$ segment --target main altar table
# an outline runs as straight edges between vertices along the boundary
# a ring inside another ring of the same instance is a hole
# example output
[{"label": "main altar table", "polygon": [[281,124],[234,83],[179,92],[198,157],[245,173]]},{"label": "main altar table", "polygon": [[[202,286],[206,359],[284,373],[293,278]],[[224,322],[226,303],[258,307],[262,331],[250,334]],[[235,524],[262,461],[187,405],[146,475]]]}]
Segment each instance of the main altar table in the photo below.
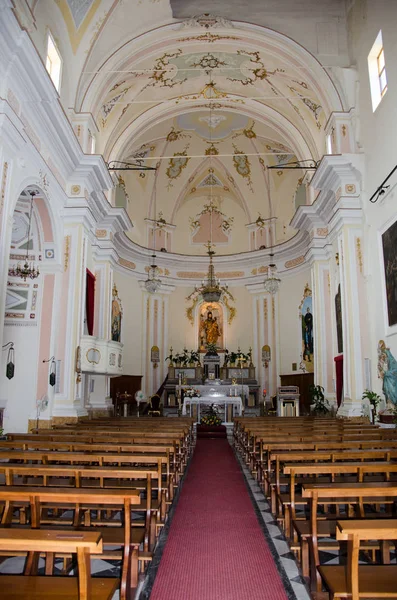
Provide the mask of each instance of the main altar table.
[{"label": "main altar table", "polygon": [[182,385],[176,387],[183,389],[188,389],[192,387],[199,391],[202,397],[206,397],[211,395],[211,391],[213,393],[221,394],[224,396],[229,396],[234,397],[234,391],[238,397],[249,397],[249,386],[244,384],[245,385],[237,384],[234,385],[230,384],[221,384],[211,383],[213,384],[197,385]]},{"label": "main altar table", "polygon": [[227,420],[227,407],[231,405],[232,407],[232,417],[235,411],[238,411],[238,416],[241,416],[243,411],[243,403],[241,397],[217,396],[202,396],[200,397],[185,398],[183,403],[182,412],[184,416],[187,414],[187,409],[189,406],[189,415],[192,416],[192,408],[195,404],[197,407],[197,423],[200,423],[200,411],[201,405],[210,405],[214,404],[224,406],[225,412],[225,420],[223,424],[232,422]]}]

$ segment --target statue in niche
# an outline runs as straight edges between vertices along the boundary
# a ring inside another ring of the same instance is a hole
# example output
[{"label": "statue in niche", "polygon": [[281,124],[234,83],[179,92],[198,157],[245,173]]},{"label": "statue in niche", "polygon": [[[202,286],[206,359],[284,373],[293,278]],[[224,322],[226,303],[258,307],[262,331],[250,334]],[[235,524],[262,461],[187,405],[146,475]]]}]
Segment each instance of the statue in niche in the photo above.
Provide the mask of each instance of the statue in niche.
[{"label": "statue in niche", "polygon": [[122,308],[121,303],[116,286],[114,284],[112,293],[113,297],[112,304],[111,327],[111,337],[112,341],[120,342],[121,336],[121,330]]},{"label": "statue in niche", "polygon": [[312,293],[307,283],[304,290],[304,295],[299,308],[299,317],[301,321],[301,329],[302,333],[301,342],[301,346],[302,350],[300,368],[305,372],[314,372],[314,359],[313,322],[312,299]]},{"label": "statue in niche", "polygon": [[208,303],[202,305],[200,312],[199,329],[199,347],[201,351],[204,351],[209,344],[216,346],[218,350],[223,348],[222,336],[223,334],[223,315],[221,307],[216,303]]},{"label": "statue in niche", "polygon": [[337,339],[338,353],[343,353],[343,341],[342,318],[342,313],[341,294],[340,283],[338,286],[338,291],[335,297],[335,313],[336,319]]},{"label": "statue in niche", "polygon": [[397,407],[397,362],[389,348],[387,348],[384,341],[380,340],[378,344],[378,376],[383,380],[382,387],[383,394],[384,394],[389,408]]}]

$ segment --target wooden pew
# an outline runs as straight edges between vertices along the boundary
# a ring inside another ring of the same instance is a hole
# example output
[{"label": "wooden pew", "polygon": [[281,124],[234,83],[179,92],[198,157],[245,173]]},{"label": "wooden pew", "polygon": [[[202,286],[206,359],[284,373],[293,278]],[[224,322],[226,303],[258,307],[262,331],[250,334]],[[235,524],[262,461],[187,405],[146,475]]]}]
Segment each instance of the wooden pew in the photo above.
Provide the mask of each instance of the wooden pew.
[{"label": "wooden pew", "polygon": [[303,484],[302,488],[302,497],[310,500],[310,535],[307,541],[309,545],[311,566],[310,570],[313,587],[316,586],[318,591],[321,591],[321,578],[317,568],[320,564],[318,543],[319,535],[319,521],[318,506],[325,503],[330,504],[337,503],[354,504],[358,506],[358,510],[359,516],[363,517],[364,515],[362,508],[364,504],[393,504],[397,497],[397,483],[391,482],[370,482],[366,483]]},{"label": "wooden pew", "polygon": [[[90,554],[97,554],[102,552],[102,541],[100,533],[90,532],[79,532],[66,534],[62,531],[18,530],[1,529],[0,534],[0,551],[12,551],[23,550],[29,553],[49,553],[64,552],[77,554],[78,577],[61,577],[32,575],[25,572],[25,575],[0,575],[0,598],[7,598],[7,600],[56,600],[63,598],[82,600],[111,600],[120,580],[113,578],[91,578],[90,565]],[[46,563],[46,572],[50,569]]]},{"label": "wooden pew", "polygon": [[357,482],[364,482],[365,477],[369,474],[376,474],[380,481],[389,481],[391,474],[397,473],[397,463],[392,463],[384,461],[378,462],[351,462],[345,461],[341,462],[299,463],[286,464],[283,469],[285,474],[289,475],[288,493],[278,493],[277,501],[279,509],[276,514],[279,520],[284,517],[284,524],[285,534],[287,538],[291,538],[291,529],[292,521],[296,521],[296,505],[306,506],[307,502],[306,498],[301,496],[296,493],[296,480],[300,477],[299,482],[303,482],[302,476],[308,477],[312,476],[312,482],[322,476],[329,476],[333,481],[336,476],[346,477],[348,475],[354,475]]},{"label": "wooden pew", "polygon": [[152,453],[138,454],[128,454],[92,453],[49,451],[45,452],[33,450],[34,451],[20,450],[2,450],[0,447],[0,464],[10,462],[17,464],[19,461],[24,464],[43,465],[55,464],[60,465],[110,466],[115,465],[119,467],[150,465],[157,464],[160,460],[163,467],[162,471],[168,502],[173,500],[174,487],[177,487],[181,475],[178,465],[171,465],[170,456],[169,451]]},{"label": "wooden pew", "polygon": [[397,565],[367,565],[359,566],[359,552],[362,542],[368,540],[397,540],[397,519],[376,521],[366,520],[354,520],[337,522],[336,536],[339,541],[347,541],[348,549],[347,566],[340,565],[336,566],[324,565],[317,568],[330,593],[330,600],[349,596],[353,600],[372,597],[397,598]]},{"label": "wooden pew", "polygon": [[[138,548],[139,544],[134,542],[131,535],[131,509],[140,503],[139,491],[133,490],[89,489],[79,488],[45,488],[10,486],[0,486],[0,502],[4,502],[6,507],[3,514],[2,525],[10,526],[14,507],[24,503],[30,506],[31,516],[31,528],[40,528],[40,514],[43,507],[63,505],[67,504],[69,508],[78,512],[81,505],[91,506],[95,510],[99,505],[110,506],[116,506],[123,511],[124,519],[124,531],[122,565],[120,600],[128,600],[133,597],[134,591],[137,586],[138,570]],[[30,562],[32,566],[38,558],[38,551],[35,557],[31,557]],[[103,535],[103,529],[94,529]],[[70,531],[66,529],[66,533],[70,535]],[[24,598],[31,598],[28,594]],[[103,543],[107,544],[104,538]]]},{"label": "wooden pew", "polygon": [[[51,488],[51,479],[55,479],[52,484],[59,489],[64,485],[67,490],[72,486],[83,489],[94,486],[104,489],[114,488],[118,489],[135,490],[139,492],[145,492],[146,498],[135,507],[135,511],[144,513],[144,520],[136,523],[145,529],[144,542],[144,551],[152,551],[155,544],[158,526],[164,523],[166,510],[165,495],[161,481],[161,463],[160,460],[156,468],[137,468],[133,469],[122,467],[85,467],[77,465],[27,465],[0,463],[0,472],[4,477],[7,486],[19,485],[22,489],[25,481],[34,477],[35,481],[25,483],[25,485],[40,485]],[[77,526],[81,514],[84,513],[84,521],[86,525],[91,524],[90,510],[83,504],[75,514],[73,525]],[[156,489],[158,496],[157,502],[152,499],[153,480],[157,480],[158,484]],[[65,505],[59,504],[58,508],[67,509],[68,499]],[[3,515],[2,524],[8,517],[6,511]],[[124,485],[116,480],[125,480]],[[108,541],[108,535],[104,533],[105,540]],[[37,478],[41,479],[39,484]]]}]

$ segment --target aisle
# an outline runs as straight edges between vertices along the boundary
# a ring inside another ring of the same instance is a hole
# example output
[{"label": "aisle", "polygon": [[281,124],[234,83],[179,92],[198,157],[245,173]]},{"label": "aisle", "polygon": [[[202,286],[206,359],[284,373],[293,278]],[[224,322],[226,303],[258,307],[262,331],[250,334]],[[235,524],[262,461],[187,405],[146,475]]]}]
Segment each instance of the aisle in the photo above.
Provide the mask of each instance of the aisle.
[{"label": "aisle", "polygon": [[198,440],[191,463],[172,522],[151,595],[150,600],[287,600],[282,582],[255,513],[241,470],[227,441],[221,440]]}]

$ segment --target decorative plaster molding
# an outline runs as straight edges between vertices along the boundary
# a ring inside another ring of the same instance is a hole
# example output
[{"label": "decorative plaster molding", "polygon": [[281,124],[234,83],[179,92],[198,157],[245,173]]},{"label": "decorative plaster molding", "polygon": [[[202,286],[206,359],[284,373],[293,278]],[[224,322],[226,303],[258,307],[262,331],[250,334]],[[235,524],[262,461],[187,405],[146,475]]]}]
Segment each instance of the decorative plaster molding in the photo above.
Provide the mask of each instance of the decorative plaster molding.
[{"label": "decorative plaster molding", "polygon": [[216,272],[215,275],[220,279],[225,279],[240,278],[245,276],[245,273],[242,271],[232,271],[230,272]]},{"label": "decorative plaster molding", "polygon": [[182,22],[180,25],[180,29],[194,28],[217,29],[229,29],[234,28],[233,22],[229,20],[222,17],[213,15],[209,13],[203,13],[203,14],[194,16],[191,18]]},{"label": "decorative plaster molding", "polygon": [[301,264],[305,262],[305,258],[304,256],[300,256],[285,263],[285,268],[292,268]]},{"label": "decorative plaster molding", "polygon": [[190,279],[202,279],[206,277],[206,273],[204,272],[197,272],[181,271],[176,273],[177,278]]},{"label": "decorative plaster molding", "polygon": [[119,258],[118,263],[122,266],[132,270],[136,269],[136,264],[131,261],[121,258]]},{"label": "decorative plaster molding", "polygon": [[71,188],[71,194],[74,195],[80,195],[81,191],[81,186],[79,185],[72,185]]},{"label": "decorative plaster molding", "polygon": [[20,326],[29,327],[27,326],[33,327],[37,327],[37,321],[27,321],[25,322],[9,320],[10,321],[4,321],[4,326]]}]

